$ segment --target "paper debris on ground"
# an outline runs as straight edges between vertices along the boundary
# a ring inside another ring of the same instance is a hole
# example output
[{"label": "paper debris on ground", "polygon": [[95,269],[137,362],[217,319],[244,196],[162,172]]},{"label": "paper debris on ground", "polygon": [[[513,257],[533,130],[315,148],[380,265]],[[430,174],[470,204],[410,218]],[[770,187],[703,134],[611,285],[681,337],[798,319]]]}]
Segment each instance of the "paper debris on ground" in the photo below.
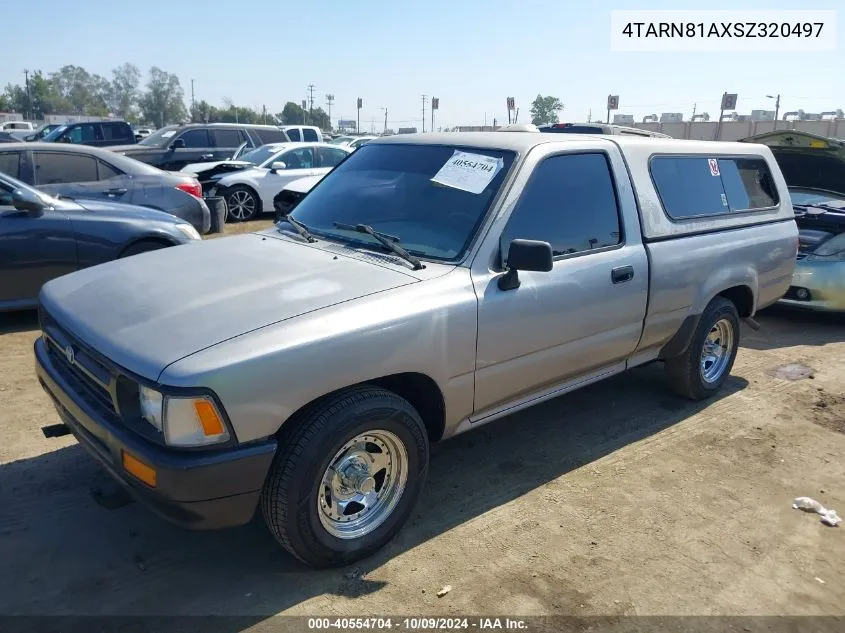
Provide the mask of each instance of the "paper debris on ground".
[{"label": "paper debris on ground", "polygon": [[435,594],[439,597],[443,597],[444,596],[452,590],[452,589],[451,585],[446,585],[439,591]]},{"label": "paper debris on ground", "polygon": [[793,500],[792,507],[798,509],[808,512],[813,512],[819,515],[822,523],[832,527],[836,527],[841,523],[841,519],[834,509],[827,509],[817,501],[809,497],[799,497]]}]

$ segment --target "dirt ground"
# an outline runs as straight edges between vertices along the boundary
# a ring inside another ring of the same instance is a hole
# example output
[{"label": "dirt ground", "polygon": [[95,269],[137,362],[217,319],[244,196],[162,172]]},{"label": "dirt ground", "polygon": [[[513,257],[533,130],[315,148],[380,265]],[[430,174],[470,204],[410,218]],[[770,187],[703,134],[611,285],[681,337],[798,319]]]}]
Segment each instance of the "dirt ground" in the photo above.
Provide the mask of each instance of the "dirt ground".
[{"label": "dirt ground", "polygon": [[[59,420],[34,378],[32,348],[38,329],[34,313],[0,315],[0,582],[0,615],[23,614],[229,614],[247,616],[259,623],[274,614],[355,615],[401,614],[618,615],[628,614],[839,615],[845,612],[845,529],[822,526],[817,516],[791,509],[792,498],[808,495],[845,514],[845,319],[773,309],[760,315],[761,331],[745,330],[733,375],[721,397],[706,403],[690,403],[671,395],[659,365],[643,368],[535,407],[434,447],[428,484],[413,519],[385,550],[355,568],[326,571],[305,570],[277,547],[260,521],[230,531],[192,533],[170,526],[137,504],[108,509],[91,494],[110,481],[71,438],[44,439],[39,428]],[[442,598],[435,595],[447,583],[453,589]],[[255,224],[229,228],[228,232],[255,228]]]}]

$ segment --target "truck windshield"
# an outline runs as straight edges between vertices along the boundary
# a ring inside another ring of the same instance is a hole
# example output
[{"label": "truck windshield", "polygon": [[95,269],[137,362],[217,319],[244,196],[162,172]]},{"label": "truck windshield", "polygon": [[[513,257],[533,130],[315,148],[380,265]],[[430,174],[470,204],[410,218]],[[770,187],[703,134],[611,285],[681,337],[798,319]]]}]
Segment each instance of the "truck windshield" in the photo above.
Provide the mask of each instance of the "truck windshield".
[{"label": "truck windshield", "polygon": [[53,142],[66,131],[70,127],[67,125],[60,125],[44,136],[43,140],[47,142]]},{"label": "truck windshield", "polygon": [[366,225],[381,233],[400,236],[402,247],[411,254],[435,260],[450,261],[462,257],[476,233],[514,160],[514,153],[509,151],[437,145],[395,144],[372,143],[364,145],[326,176],[297,206],[291,215],[307,227],[314,235],[372,246],[373,240],[337,228],[337,224]]}]

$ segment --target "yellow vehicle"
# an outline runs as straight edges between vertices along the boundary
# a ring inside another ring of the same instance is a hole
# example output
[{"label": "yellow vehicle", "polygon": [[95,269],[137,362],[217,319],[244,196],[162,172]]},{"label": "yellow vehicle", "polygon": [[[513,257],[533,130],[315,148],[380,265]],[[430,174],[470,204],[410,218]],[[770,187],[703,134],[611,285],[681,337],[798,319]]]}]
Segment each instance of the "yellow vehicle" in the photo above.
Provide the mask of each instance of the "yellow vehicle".
[{"label": "yellow vehicle", "polygon": [[780,303],[821,311],[845,312],[845,141],[792,130],[783,130],[766,133],[743,139],[744,142],[765,144],[772,150],[787,183],[795,212],[800,234],[800,243],[792,283]]}]

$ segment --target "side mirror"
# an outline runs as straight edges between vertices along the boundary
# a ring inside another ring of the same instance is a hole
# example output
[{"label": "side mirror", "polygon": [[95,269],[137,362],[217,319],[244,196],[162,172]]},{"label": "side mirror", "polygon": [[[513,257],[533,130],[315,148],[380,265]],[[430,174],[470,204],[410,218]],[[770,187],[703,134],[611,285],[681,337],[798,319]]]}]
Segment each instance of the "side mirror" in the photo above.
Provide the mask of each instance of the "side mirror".
[{"label": "side mirror", "polygon": [[71,138],[68,136],[67,135],[60,137],[58,140],[63,143],[71,143],[73,142]]},{"label": "side mirror", "polygon": [[27,211],[30,217],[40,217],[43,213],[44,209],[46,205],[38,195],[30,190],[22,189],[14,189],[12,196],[12,203],[16,210]]},{"label": "side mirror", "polygon": [[185,142],[184,140],[180,138],[181,139],[176,139],[169,147],[169,149],[173,150],[183,148],[185,147]]},{"label": "side mirror", "polygon": [[271,164],[271,171],[275,172],[276,171],[285,170],[286,168],[286,163],[282,161],[276,161]]},{"label": "side mirror", "polygon": [[514,239],[509,246],[507,260],[508,271],[498,279],[498,287],[502,290],[510,290],[518,288],[520,284],[518,270],[541,272],[551,271],[553,267],[553,253],[551,245],[547,242],[532,240]]},{"label": "side mirror", "polygon": [[35,141],[35,134],[29,134],[24,137],[24,141],[29,142]]}]

